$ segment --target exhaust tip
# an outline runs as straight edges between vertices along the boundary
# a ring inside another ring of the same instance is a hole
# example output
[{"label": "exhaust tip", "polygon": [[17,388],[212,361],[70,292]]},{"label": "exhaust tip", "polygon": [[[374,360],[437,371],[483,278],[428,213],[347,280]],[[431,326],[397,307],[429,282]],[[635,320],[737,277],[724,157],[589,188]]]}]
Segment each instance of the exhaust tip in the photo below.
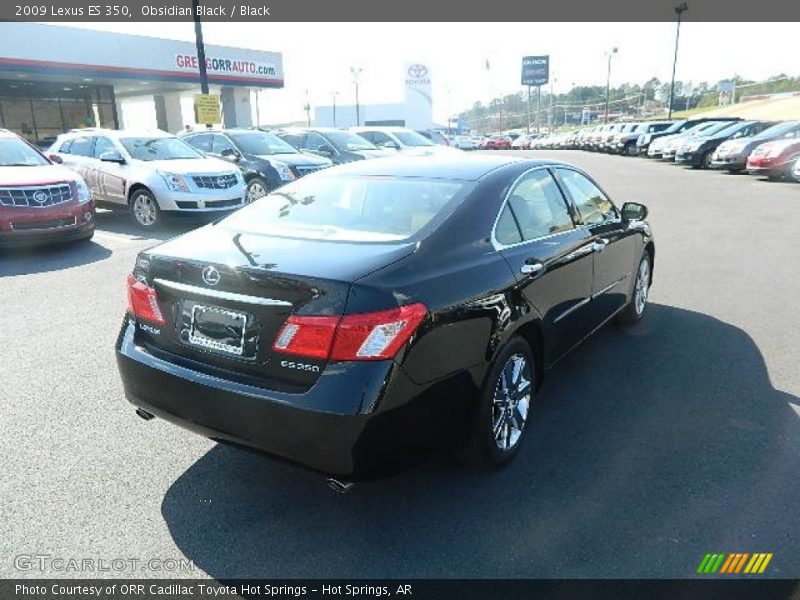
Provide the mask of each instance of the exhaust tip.
[{"label": "exhaust tip", "polygon": [[146,421],[148,421],[154,419],[155,417],[154,415],[140,408],[137,408],[135,412],[141,418]]},{"label": "exhaust tip", "polygon": [[348,492],[353,488],[355,484],[351,482],[343,482],[333,478],[327,478],[326,481],[327,486],[332,490],[337,493],[344,494]]}]

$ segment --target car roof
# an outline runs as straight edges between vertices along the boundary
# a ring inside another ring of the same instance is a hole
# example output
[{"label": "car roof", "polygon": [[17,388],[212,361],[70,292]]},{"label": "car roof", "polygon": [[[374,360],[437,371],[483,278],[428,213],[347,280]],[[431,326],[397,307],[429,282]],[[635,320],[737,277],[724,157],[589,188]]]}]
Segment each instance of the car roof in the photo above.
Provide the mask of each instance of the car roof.
[{"label": "car roof", "polygon": [[0,137],[5,138],[19,138],[19,136],[13,132],[9,130],[5,129],[0,129]]},{"label": "car roof", "polygon": [[552,165],[566,165],[561,161],[543,159],[528,159],[518,156],[463,153],[467,156],[462,156],[457,152],[453,157],[449,154],[426,156],[398,156],[359,161],[339,166],[320,175],[325,176],[334,176],[338,174],[344,174],[361,176],[422,178],[427,179],[464,180],[474,181],[499,168],[522,163],[530,168]]},{"label": "car roof", "polygon": [[137,137],[176,137],[171,134],[158,129],[146,130],[148,129],[133,129],[117,130],[102,128],[81,128],[71,130],[65,134],[60,134],[66,137],[93,136],[104,136],[118,139],[122,138]]}]

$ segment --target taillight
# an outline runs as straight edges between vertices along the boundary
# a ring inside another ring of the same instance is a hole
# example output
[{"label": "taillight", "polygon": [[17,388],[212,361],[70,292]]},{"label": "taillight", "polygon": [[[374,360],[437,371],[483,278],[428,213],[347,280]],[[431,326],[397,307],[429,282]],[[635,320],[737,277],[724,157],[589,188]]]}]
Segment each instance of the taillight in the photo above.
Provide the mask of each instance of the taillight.
[{"label": "taillight", "polygon": [[128,275],[126,280],[128,296],[128,310],[134,316],[140,319],[153,323],[163,325],[165,322],[157,297],[156,290],[132,275]]},{"label": "taillight", "polygon": [[325,360],[350,361],[392,359],[414,333],[428,312],[426,307],[419,303],[383,311],[338,317],[304,316],[293,316],[288,319],[279,333],[273,345],[274,351]]}]

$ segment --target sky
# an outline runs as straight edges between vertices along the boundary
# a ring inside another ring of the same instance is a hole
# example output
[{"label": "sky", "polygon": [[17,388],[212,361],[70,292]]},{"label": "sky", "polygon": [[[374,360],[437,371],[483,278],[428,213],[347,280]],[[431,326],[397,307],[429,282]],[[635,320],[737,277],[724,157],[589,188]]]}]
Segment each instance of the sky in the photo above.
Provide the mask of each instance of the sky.
[{"label": "sky", "polygon": [[[281,52],[284,60],[285,89],[260,92],[261,121],[274,123],[303,120],[306,91],[311,106],[331,104],[332,91],[338,91],[337,104],[354,104],[354,91],[349,67],[362,67],[359,92],[361,103],[398,102],[403,100],[403,68],[406,63],[421,62],[431,68],[434,102],[434,119],[441,123],[479,100],[485,103],[498,94],[520,91],[521,56],[550,54],[555,93],[569,90],[573,85],[606,85],[606,52],[615,46],[619,50],[612,60],[611,83],[642,83],[654,76],[665,82],[671,78],[676,23],[205,23],[203,28],[205,43]],[[693,23],[689,20],[681,25],[677,80],[713,83],[736,75],[760,81],[780,73],[800,75],[800,45],[796,23]],[[59,23],[70,26],[191,41],[195,40],[192,22],[178,23]]]}]

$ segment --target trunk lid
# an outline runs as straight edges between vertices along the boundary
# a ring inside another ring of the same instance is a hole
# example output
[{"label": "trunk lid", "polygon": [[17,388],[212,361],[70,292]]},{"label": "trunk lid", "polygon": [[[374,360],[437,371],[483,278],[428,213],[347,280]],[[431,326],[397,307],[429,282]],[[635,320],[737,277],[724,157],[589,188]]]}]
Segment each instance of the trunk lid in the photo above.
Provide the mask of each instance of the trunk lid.
[{"label": "trunk lid", "polygon": [[292,239],[231,231],[217,225],[210,225],[160,245],[143,256],[144,266],[136,266],[156,291],[165,323],[159,327],[137,326],[136,339],[155,354],[163,353],[165,358],[214,375],[248,384],[291,392],[303,392],[315,382],[325,365],[325,361],[296,357],[271,350],[274,341],[290,314],[338,316],[344,313],[351,282],[412,253],[416,245],[407,243],[374,244]]}]

